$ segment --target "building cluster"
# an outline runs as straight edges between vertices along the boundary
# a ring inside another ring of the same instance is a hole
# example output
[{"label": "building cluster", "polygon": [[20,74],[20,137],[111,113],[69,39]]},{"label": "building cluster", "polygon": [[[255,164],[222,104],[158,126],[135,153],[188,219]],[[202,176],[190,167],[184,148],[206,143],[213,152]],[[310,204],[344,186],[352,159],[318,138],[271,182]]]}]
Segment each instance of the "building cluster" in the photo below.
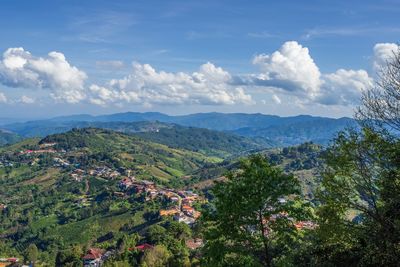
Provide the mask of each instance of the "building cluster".
[{"label": "building cluster", "polygon": [[51,154],[60,152],[52,148],[48,148],[50,149],[42,149],[32,150],[28,149],[26,150],[20,151],[19,155],[23,155],[38,154],[51,153]]},{"label": "building cluster", "polygon": [[101,166],[103,167],[97,167],[93,169],[91,169],[87,171],[78,168],[73,170],[71,174],[70,175],[72,179],[79,182],[83,180],[87,175],[94,176],[106,179],[113,180],[122,175],[121,174],[121,173],[106,166]]},{"label": "building cluster", "polygon": [[121,189],[126,191],[131,189],[137,194],[145,194],[145,201],[152,200],[158,198],[162,198],[168,201],[171,208],[159,210],[159,215],[163,217],[168,216],[172,216],[176,221],[183,222],[189,225],[193,225],[200,216],[202,214],[194,209],[193,204],[194,202],[203,200],[199,195],[191,191],[180,191],[168,188],[161,188],[156,186],[154,182],[149,181],[145,180],[137,180],[133,176],[125,177],[119,182],[119,186]]}]

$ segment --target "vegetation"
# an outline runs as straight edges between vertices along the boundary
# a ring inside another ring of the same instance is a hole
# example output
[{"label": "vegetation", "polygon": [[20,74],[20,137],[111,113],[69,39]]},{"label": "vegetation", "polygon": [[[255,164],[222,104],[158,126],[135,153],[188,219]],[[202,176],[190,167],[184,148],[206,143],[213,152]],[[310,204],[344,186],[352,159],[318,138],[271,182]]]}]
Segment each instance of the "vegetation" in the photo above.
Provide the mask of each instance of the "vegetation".
[{"label": "vegetation", "polygon": [[238,264],[242,266],[270,266],[287,261],[287,254],[291,247],[298,245],[298,238],[299,234],[295,226],[296,222],[310,219],[311,213],[305,207],[304,203],[299,199],[298,194],[300,194],[298,181],[291,175],[285,174],[277,168],[271,167],[266,158],[260,155],[255,155],[246,160],[241,162],[240,169],[235,172],[229,174],[226,181],[217,183],[212,190],[215,197],[215,211],[210,213],[207,223],[205,236],[207,241],[204,251],[204,261],[207,266],[234,266]]},{"label": "vegetation", "polygon": [[13,133],[0,130],[0,146],[4,145],[11,144],[15,143],[23,139],[18,135]]}]

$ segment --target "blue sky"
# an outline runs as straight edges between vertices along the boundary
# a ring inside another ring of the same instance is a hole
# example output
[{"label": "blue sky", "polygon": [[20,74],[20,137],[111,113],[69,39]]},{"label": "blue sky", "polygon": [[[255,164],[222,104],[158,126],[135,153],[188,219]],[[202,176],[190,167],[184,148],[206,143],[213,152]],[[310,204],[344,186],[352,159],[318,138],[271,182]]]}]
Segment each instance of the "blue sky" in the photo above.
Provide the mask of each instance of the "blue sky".
[{"label": "blue sky", "polygon": [[384,62],[394,49],[400,35],[400,24],[398,20],[400,1],[166,1],[42,1],[2,0],[0,11],[0,54],[0,104],[1,117],[41,117],[77,113],[97,114],[128,111],[158,111],[174,114],[214,111],[229,112],[257,112],[282,115],[309,114],[337,117],[351,114],[362,91],[372,86],[378,64]]}]

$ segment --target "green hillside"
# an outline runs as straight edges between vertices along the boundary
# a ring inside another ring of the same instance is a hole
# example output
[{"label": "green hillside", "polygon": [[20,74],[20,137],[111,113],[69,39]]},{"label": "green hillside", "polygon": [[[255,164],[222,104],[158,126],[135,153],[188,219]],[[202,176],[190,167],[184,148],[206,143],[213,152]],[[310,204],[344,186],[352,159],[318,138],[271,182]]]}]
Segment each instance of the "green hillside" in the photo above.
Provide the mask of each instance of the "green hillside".
[{"label": "green hillside", "polygon": [[[123,234],[131,235],[132,231],[139,232],[158,221],[158,211],[165,203],[151,201],[146,203],[141,195],[121,190],[119,183],[125,176],[136,177],[137,181],[147,180],[154,181],[158,186],[172,188],[182,185],[182,177],[208,164],[220,162],[222,159],[215,157],[208,157],[200,153],[181,149],[171,148],[164,145],[147,141],[137,137],[107,130],[88,128],[90,129],[75,129],[67,133],[52,135],[42,139],[28,139],[16,144],[0,148],[0,204],[7,205],[0,213],[0,233],[7,244],[15,250],[14,255],[22,253],[28,244],[34,243],[43,251],[51,251],[49,246],[62,248],[74,243],[84,244],[96,243],[98,239],[107,234],[114,236],[110,242],[114,242]],[[48,256],[53,262],[55,254]],[[111,244],[101,242],[97,245]]]},{"label": "green hillside", "polygon": [[[203,132],[206,136],[201,139],[201,135],[190,138],[191,128],[185,129],[187,138],[178,141],[173,131],[160,132],[141,137],[103,129],[85,128],[48,136],[42,139],[27,139],[15,144],[0,148],[0,204],[7,206],[0,211],[0,232],[3,240],[0,244],[8,248],[10,255],[21,256],[29,245],[35,244],[41,252],[39,261],[51,264],[43,266],[54,266],[59,251],[63,251],[75,244],[82,248],[89,245],[109,249],[116,248],[122,238],[132,238],[139,242],[152,242],[147,235],[150,228],[156,225],[166,229],[172,225],[171,217],[161,217],[158,212],[162,209],[170,209],[173,205],[166,196],[165,190],[178,194],[179,190],[193,190],[198,193],[202,200],[193,204],[194,209],[201,211],[207,207],[207,187],[211,186],[212,182],[227,171],[237,167],[237,157],[225,158],[206,156],[219,150],[209,149],[219,142],[221,150],[231,142],[234,144],[243,139],[223,140],[216,139],[214,143],[204,145],[197,152],[193,151],[197,139],[207,140],[207,129]],[[295,175],[301,180],[304,194],[311,197],[315,180],[314,175],[319,163],[318,158],[321,148],[312,144],[306,144],[294,148],[259,150],[263,153],[267,154],[272,162],[288,171],[294,171]],[[127,177],[135,177],[138,183],[155,182],[158,192],[156,198],[151,197],[151,188],[146,188],[150,191],[139,192],[121,187],[121,181]],[[186,239],[174,237],[170,249],[174,249]],[[188,230],[192,235],[197,236],[196,229]],[[239,148],[232,145],[231,152]],[[187,248],[183,246],[182,250],[187,252]],[[143,138],[160,142],[152,142]]]},{"label": "green hillside", "polygon": [[195,151],[210,155],[224,157],[233,155],[256,149],[264,148],[271,145],[265,141],[256,140],[228,133],[199,128],[187,127],[183,127],[175,124],[173,127],[165,127],[161,128],[157,131],[143,131],[134,134],[150,141],[164,144],[176,148],[183,148],[188,150]]},{"label": "green hillside", "polygon": [[[299,180],[302,188],[302,192],[304,196],[310,199],[314,198],[315,189],[318,184],[319,168],[323,165],[321,158],[323,151],[322,147],[319,145],[311,143],[306,143],[296,146],[281,148],[274,148],[256,151],[258,153],[266,155],[272,165],[277,166],[288,173],[293,173]],[[191,177],[191,180],[185,181],[188,187],[207,191],[208,188],[212,186],[214,181],[217,180],[227,172],[238,168],[240,157],[234,157],[219,163],[207,164],[205,167],[195,171]]]},{"label": "green hillside", "polygon": [[10,132],[0,130],[0,146],[6,145],[8,144],[12,144],[17,142],[23,139],[18,135]]}]

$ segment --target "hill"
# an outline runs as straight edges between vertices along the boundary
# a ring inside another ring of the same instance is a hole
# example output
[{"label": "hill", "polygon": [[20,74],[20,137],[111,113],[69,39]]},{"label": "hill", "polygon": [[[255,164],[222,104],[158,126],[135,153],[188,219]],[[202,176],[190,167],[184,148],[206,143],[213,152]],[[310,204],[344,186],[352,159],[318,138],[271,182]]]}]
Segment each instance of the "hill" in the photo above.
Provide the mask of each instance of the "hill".
[{"label": "hill", "polygon": [[81,115],[58,117],[52,119],[10,124],[1,127],[25,137],[43,136],[54,133],[64,132],[74,128],[95,127],[102,128],[117,129],[120,124],[122,129],[126,128],[127,123],[148,121],[146,122],[152,122],[156,121],[169,124],[177,124],[183,126],[194,127],[227,132],[252,138],[256,137],[272,145],[281,147],[309,142],[319,143],[325,145],[339,131],[347,127],[356,125],[355,120],[348,118],[344,118],[336,119],[303,115],[291,117],[281,117],[272,115],[258,114],[232,113],[228,114],[222,113],[201,113],[177,116],[172,116],[155,112],[142,113],[130,112],[99,116]]},{"label": "hill", "polygon": [[[102,129],[86,128],[88,129],[75,129],[66,133],[51,135],[42,139],[28,139],[12,145],[0,148],[0,232],[3,240],[19,252],[23,251],[29,243],[34,243],[43,250],[47,250],[51,247],[60,247],[74,243],[84,244],[95,241],[110,232],[116,239],[121,234],[139,230],[159,221],[158,210],[169,203],[161,203],[150,200],[165,191],[158,191],[150,186],[154,183],[160,187],[176,188],[183,185],[182,178],[205,165],[220,162],[218,158],[187,150],[171,148],[161,144],[151,142],[138,137]],[[127,188],[135,181],[146,189],[143,193]]]},{"label": "hill", "polygon": [[[303,143],[302,145],[280,148],[272,148],[255,151],[268,157],[271,164],[279,167],[288,173],[292,173],[299,179],[302,189],[303,195],[310,199],[314,199],[315,189],[318,184],[319,174],[319,168],[323,166],[323,162],[321,158],[323,151],[322,146],[311,143]],[[220,180],[226,172],[236,169],[238,166],[239,160],[244,157],[233,157],[222,162],[209,164],[193,173],[190,180],[186,181],[186,186],[189,188],[195,188],[206,192],[213,184],[214,180]]]},{"label": "hill", "polygon": [[165,127],[161,128],[157,131],[144,131],[135,133],[135,135],[147,140],[167,145],[170,147],[187,149],[188,150],[200,152],[209,155],[224,157],[230,156],[246,152],[271,146],[272,145],[264,140],[252,139],[229,133],[222,132],[205,129],[189,127],[184,127],[176,125],[172,127]]},{"label": "hill", "polygon": [[33,122],[14,125],[13,130],[18,132],[27,137],[46,136],[46,135],[66,132],[74,128],[96,128],[107,129],[138,136],[144,139],[176,148],[182,148],[188,150],[199,152],[212,156],[224,157],[250,150],[264,148],[272,145],[264,139],[249,138],[230,133],[198,128],[181,126],[176,124],[146,121],[142,122],[93,122],[71,121],[54,121],[56,122],[45,121],[41,122]]},{"label": "hill", "polygon": [[[207,207],[207,188],[227,171],[236,168],[238,159],[235,155],[228,159],[207,156],[201,148],[197,152],[175,147],[171,147],[159,143],[178,139],[170,137],[178,127],[166,128],[145,132],[140,136],[96,128],[74,129],[65,133],[50,135],[42,139],[36,138],[26,139],[18,143],[0,148],[0,229],[3,245],[10,248],[14,255],[21,255],[29,244],[35,244],[41,251],[41,260],[49,263],[53,267],[57,252],[66,250],[73,244],[83,247],[88,245],[105,248],[114,251],[121,238],[135,238],[136,242],[152,242],[147,235],[152,226],[173,227],[171,216],[161,216],[161,210],[171,212],[180,211],[179,220],[191,225],[198,217],[198,212]],[[314,175],[319,164],[318,156],[321,150],[320,145],[306,144],[293,148],[258,150],[270,157],[272,163],[295,173],[302,183],[304,193],[311,198],[316,180]],[[207,141],[209,129],[199,133],[199,136],[192,136],[191,129],[184,127],[188,140],[183,140],[182,147],[192,142],[200,142]],[[182,244],[182,239],[176,238],[176,244]],[[196,236],[196,227],[189,232]],[[148,140],[161,138],[157,143]],[[229,141],[225,142],[220,146],[229,146]],[[167,131],[159,136],[155,134],[163,131]],[[187,209],[193,210],[188,216]],[[195,140],[205,135],[205,139]],[[207,143],[206,148],[212,147]],[[141,126],[148,127],[148,123]]]},{"label": "hill", "polygon": [[22,137],[14,133],[0,130],[0,146],[6,145],[8,144],[12,144],[17,142],[23,139],[22,138]]}]

